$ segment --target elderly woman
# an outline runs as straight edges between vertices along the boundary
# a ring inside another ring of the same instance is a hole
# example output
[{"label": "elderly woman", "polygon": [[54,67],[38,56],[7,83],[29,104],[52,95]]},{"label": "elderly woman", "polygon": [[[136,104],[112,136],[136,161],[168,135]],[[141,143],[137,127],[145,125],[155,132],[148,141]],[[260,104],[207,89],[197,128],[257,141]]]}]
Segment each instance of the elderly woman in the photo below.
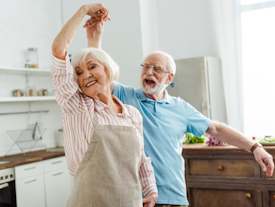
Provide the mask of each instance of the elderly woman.
[{"label": "elderly woman", "polygon": [[109,10],[101,4],[89,4],[81,7],[71,19],[66,24],[55,39],[52,46],[53,60],[52,74],[53,82],[56,92],[56,99],[62,110],[66,157],[70,173],[74,178],[74,187],[67,206],[72,207],[142,207],[142,192],[145,196],[145,206],[153,207],[155,203],[155,199],[151,199],[152,195],[156,198],[157,191],[153,169],[151,163],[151,159],[146,157],[143,148],[142,123],[142,118],[138,110],[131,106],[122,104],[115,96],[111,96],[110,83],[118,78],[119,72],[119,67],[106,52],[95,48],[85,48],[75,55],[71,64],[67,54],[67,50],[81,22],[85,15],[89,15],[101,22],[109,20]]}]

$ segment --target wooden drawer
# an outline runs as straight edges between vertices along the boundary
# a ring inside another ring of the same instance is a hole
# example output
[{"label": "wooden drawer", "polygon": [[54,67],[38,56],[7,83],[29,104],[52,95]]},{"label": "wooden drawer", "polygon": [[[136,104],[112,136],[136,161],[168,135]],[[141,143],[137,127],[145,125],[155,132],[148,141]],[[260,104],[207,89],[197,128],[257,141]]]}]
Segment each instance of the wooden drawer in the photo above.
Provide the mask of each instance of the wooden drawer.
[{"label": "wooden drawer", "polygon": [[43,173],[43,166],[42,162],[38,162],[34,163],[23,165],[16,167],[15,168],[15,177],[18,181],[18,179],[26,178],[31,176],[38,175]]},{"label": "wooden drawer", "polygon": [[47,160],[46,159],[43,163],[44,167],[44,172],[49,172],[55,170],[67,168],[66,160],[65,156],[60,157],[56,158],[55,158]]},{"label": "wooden drawer", "polygon": [[189,176],[195,175],[198,176],[221,176],[240,177],[253,177],[255,176],[254,167],[254,160],[229,159],[189,159],[188,162]]},{"label": "wooden drawer", "polygon": [[271,191],[273,192],[269,192],[269,207],[275,207],[275,191]]},{"label": "wooden drawer", "polygon": [[190,192],[191,196],[190,207],[256,207],[257,200],[255,191],[251,190],[233,190],[217,189],[219,190],[213,189],[201,189],[191,188],[189,192]]}]

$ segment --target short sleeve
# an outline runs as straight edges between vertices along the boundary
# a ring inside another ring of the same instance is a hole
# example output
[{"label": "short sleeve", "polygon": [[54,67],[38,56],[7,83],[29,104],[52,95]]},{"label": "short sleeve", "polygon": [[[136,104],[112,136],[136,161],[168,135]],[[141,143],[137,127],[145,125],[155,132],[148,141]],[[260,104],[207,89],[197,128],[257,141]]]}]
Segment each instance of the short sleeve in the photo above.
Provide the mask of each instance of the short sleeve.
[{"label": "short sleeve", "polygon": [[115,83],[115,88],[113,94],[115,96],[121,101],[122,101],[124,104],[126,100],[135,96],[135,89],[131,86],[126,86],[120,83],[116,82]]},{"label": "short sleeve", "polygon": [[205,132],[209,126],[211,122],[211,120],[203,115],[187,102],[183,101],[183,105],[187,118],[187,132],[192,133],[196,136],[199,137],[201,137]]}]

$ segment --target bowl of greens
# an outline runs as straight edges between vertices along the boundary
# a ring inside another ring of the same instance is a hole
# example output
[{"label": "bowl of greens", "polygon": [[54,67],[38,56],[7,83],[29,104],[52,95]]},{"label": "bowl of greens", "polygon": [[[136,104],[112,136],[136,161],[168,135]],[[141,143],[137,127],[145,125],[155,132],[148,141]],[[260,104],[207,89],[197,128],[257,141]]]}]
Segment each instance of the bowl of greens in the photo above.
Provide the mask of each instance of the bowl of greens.
[{"label": "bowl of greens", "polygon": [[275,137],[273,136],[265,136],[262,140],[258,141],[263,145],[266,146],[271,145],[275,145]]},{"label": "bowl of greens", "polygon": [[185,143],[188,144],[200,143],[204,143],[204,141],[206,138],[203,134],[200,138],[198,137],[197,137],[191,133],[187,133],[186,136],[186,138]]}]

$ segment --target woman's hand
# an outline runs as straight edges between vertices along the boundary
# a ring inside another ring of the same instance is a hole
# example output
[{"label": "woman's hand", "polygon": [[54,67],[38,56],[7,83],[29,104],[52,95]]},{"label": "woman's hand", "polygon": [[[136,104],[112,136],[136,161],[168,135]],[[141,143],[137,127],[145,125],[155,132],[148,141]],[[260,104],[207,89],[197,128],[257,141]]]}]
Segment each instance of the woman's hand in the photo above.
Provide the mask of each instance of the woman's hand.
[{"label": "woman's hand", "polygon": [[108,8],[107,8],[101,3],[96,3],[94,4],[86,4],[85,6],[87,14],[86,12],[86,14],[92,17],[93,17],[97,20],[101,20],[101,19],[106,22],[107,20],[111,20],[110,16],[110,12]]},{"label": "woman's hand", "polygon": [[99,3],[95,4],[87,4],[82,6],[74,15],[64,26],[55,39],[52,45],[52,54],[56,57],[60,59],[64,59],[65,61],[66,56],[66,52],[81,22],[86,15],[89,15],[97,20],[104,21],[110,20],[109,11],[103,4]]},{"label": "woman's hand", "polygon": [[156,193],[157,192],[153,193],[148,196],[141,201],[144,203],[144,207],[154,207],[156,203],[158,198],[158,194]]}]

